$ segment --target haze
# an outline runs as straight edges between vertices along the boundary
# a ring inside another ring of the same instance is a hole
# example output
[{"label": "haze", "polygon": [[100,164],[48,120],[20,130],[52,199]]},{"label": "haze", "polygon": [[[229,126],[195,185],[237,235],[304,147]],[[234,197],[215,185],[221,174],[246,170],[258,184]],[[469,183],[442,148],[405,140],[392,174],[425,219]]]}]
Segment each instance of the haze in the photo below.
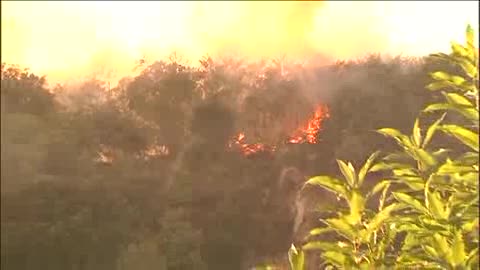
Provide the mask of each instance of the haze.
[{"label": "haze", "polygon": [[286,57],[290,59],[318,59],[329,60],[361,57],[370,53],[420,56],[431,52],[448,50],[450,40],[463,40],[463,30],[468,22],[478,28],[478,1],[424,2],[299,2],[141,2],[26,2],[22,1],[2,2],[2,62],[30,68],[33,72],[46,75],[49,83],[60,83],[94,76],[101,79],[113,82],[124,76],[131,75],[140,58],[150,62],[168,57],[173,51],[194,65],[203,56],[237,56],[254,60],[269,58]]}]

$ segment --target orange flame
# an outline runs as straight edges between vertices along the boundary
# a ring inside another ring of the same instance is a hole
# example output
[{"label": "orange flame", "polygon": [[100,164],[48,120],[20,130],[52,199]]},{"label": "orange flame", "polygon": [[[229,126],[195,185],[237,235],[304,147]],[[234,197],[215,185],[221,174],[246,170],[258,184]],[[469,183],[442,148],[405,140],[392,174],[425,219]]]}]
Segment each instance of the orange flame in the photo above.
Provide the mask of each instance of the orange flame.
[{"label": "orange flame", "polygon": [[293,144],[306,143],[313,144],[318,143],[317,136],[321,129],[321,125],[323,120],[330,117],[327,105],[326,107],[321,105],[316,110],[313,117],[306,123],[306,125],[300,128],[295,132],[293,136],[291,136],[288,142]]},{"label": "orange flame", "polygon": [[233,145],[231,142],[230,147],[233,147],[235,144],[245,156],[248,157],[254,154],[264,152],[273,152],[275,151],[275,147],[271,147],[264,144],[260,143],[249,144],[245,142],[245,134],[243,133],[239,133],[235,139]]},{"label": "orange flame", "polygon": [[[321,130],[321,125],[323,120],[330,117],[329,111],[327,106],[320,105],[315,111],[312,118],[303,126],[297,129],[294,134],[288,139],[288,143],[295,144],[299,144],[304,143],[315,144],[319,142],[317,138],[318,134]],[[245,133],[242,132],[237,135],[229,145],[230,149],[235,146],[239,147],[240,151],[247,157],[257,153],[264,152],[274,152],[276,148],[275,146],[270,146],[260,143],[256,143],[252,144],[246,143],[245,138],[246,138]]]}]

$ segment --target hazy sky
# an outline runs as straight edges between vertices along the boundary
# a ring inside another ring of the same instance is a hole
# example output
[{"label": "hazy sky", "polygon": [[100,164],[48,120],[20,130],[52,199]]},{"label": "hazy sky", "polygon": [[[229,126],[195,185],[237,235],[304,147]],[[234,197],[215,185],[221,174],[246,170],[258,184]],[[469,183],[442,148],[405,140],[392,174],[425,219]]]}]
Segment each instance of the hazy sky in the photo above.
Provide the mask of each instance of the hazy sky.
[{"label": "hazy sky", "polygon": [[387,1],[359,2],[334,1],[330,2],[261,2],[257,1],[241,2],[112,2],[90,1],[50,2],[2,1],[2,61],[27,67],[37,73],[46,74],[50,82],[59,82],[69,79],[78,79],[94,74],[114,80],[131,73],[136,60],[144,57],[149,61],[160,59],[176,51],[194,64],[202,56],[208,54],[212,56],[231,54],[253,58],[286,56],[292,58],[306,57],[318,54],[334,59],[359,57],[369,53],[401,54],[414,56],[448,50],[451,40],[463,41],[466,24],[471,23],[478,31],[478,1],[457,1],[391,2]]}]

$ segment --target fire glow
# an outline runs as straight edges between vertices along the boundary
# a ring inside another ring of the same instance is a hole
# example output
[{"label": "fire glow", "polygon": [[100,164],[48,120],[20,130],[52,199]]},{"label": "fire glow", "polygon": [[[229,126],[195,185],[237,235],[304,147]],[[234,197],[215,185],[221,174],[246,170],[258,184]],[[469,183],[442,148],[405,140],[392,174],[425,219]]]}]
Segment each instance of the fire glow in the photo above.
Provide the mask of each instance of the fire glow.
[{"label": "fire glow", "polygon": [[230,144],[230,148],[234,145],[238,147],[239,147],[241,153],[247,157],[257,153],[265,152],[269,152],[271,153],[275,151],[275,147],[270,146],[260,143],[249,144],[245,142],[245,134],[243,133],[239,133],[235,139],[233,144]]},{"label": "fire glow", "polygon": [[[306,123],[296,130],[292,136],[287,140],[287,143],[292,144],[314,144],[318,143],[318,135],[321,130],[322,121],[330,117],[329,111],[327,106],[319,105],[313,114],[313,116]],[[254,143],[252,144],[246,143],[244,132],[240,133],[234,138],[234,142],[229,145],[231,149],[234,145],[240,148],[241,153],[247,157],[251,156],[258,153],[265,152],[273,153],[277,146],[270,146],[260,143]]]},{"label": "fire glow", "polygon": [[321,125],[324,119],[329,118],[329,114],[328,107],[324,106],[319,106],[314,113],[314,115],[306,124],[306,125],[298,129],[295,133],[287,142],[294,144],[304,143],[315,144],[319,141],[317,141],[318,134],[321,130]]}]

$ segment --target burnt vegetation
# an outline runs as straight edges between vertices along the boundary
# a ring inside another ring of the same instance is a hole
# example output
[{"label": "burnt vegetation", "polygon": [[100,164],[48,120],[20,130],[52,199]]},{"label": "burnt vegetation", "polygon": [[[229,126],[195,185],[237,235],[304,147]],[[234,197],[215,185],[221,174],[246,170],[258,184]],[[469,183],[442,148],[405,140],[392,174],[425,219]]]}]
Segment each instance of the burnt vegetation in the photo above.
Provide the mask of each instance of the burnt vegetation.
[{"label": "burnt vegetation", "polygon": [[300,67],[286,63],[248,65],[240,61],[203,59],[199,68],[188,66],[177,61],[157,62],[145,68],[137,77],[123,79],[116,88],[109,89],[100,81],[87,82],[76,90],[65,87],[47,88],[45,78],[15,67],[1,64],[1,232],[2,236],[1,269],[98,270],[121,269],[245,269],[259,262],[285,256],[292,242],[315,220],[312,205],[333,205],[336,199],[325,194],[308,196],[310,202],[300,217],[303,225],[296,229],[295,222],[299,217],[295,194],[304,181],[320,172],[337,175],[335,158],[351,160],[353,164],[360,164],[376,149],[388,150],[393,147],[386,138],[374,132],[378,128],[391,126],[405,132],[409,131],[418,111],[436,98],[422,89],[429,82],[428,71],[454,68],[428,58],[416,59],[404,58],[382,59],[376,55],[364,59],[325,66]]}]

